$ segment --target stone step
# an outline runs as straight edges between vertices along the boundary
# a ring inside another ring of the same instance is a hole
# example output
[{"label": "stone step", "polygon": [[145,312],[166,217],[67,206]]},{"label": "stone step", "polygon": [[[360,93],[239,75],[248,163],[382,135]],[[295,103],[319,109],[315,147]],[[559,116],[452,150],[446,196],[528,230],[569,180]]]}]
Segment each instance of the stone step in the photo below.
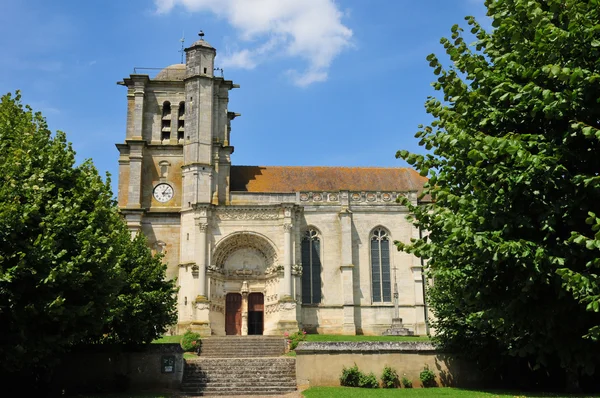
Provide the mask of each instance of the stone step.
[{"label": "stone step", "polygon": [[247,368],[248,369],[240,368],[232,369],[225,367],[218,368],[206,368],[199,371],[186,371],[185,373],[191,376],[197,377],[200,376],[202,377],[208,374],[212,374],[216,375],[220,374],[229,375],[235,375],[242,374],[248,377],[255,376],[265,376],[270,375],[277,376],[296,373],[294,368],[275,369]]},{"label": "stone step", "polygon": [[266,385],[268,386],[252,387],[208,387],[194,388],[196,387],[188,388],[182,387],[181,391],[185,393],[200,393],[204,395],[220,395],[217,393],[227,393],[226,395],[259,394],[280,394],[295,391],[297,387],[285,387]]},{"label": "stone step", "polygon": [[181,388],[182,393],[189,395],[280,395],[296,390],[295,358],[281,356],[286,348],[285,339],[277,336],[269,337],[227,336],[229,337],[212,337],[203,339],[200,356],[186,360]]},{"label": "stone step", "polygon": [[278,351],[276,352],[246,352],[246,353],[238,351],[234,351],[230,352],[226,351],[221,351],[217,352],[212,352],[208,353],[202,352],[200,353],[199,357],[210,358],[241,358],[264,357],[277,357],[282,355],[283,353]]},{"label": "stone step", "polygon": [[219,382],[207,381],[203,381],[185,382],[184,385],[186,388],[217,387],[230,387],[234,388],[249,387],[262,387],[266,385],[270,385],[282,387],[296,387],[296,381],[294,380],[279,381],[275,380],[265,381],[243,381],[241,380],[236,382],[224,380]]},{"label": "stone step", "polygon": [[[296,364],[290,363],[276,363],[272,364],[258,363],[244,363],[243,358],[239,358],[242,359],[237,363],[210,363],[200,364],[193,366],[187,366],[190,371],[207,369],[224,368],[233,368],[231,369],[239,368],[248,369],[252,368],[267,369],[282,367],[292,367]],[[218,359],[225,360],[228,358],[205,358],[208,359]],[[277,359],[275,358],[264,358],[265,360],[272,359]]]},{"label": "stone step", "polygon": [[206,380],[212,382],[219,382],[225,380],[225,381],[234,379],[237,377],[241,377],[245,380],[255,381],[254,380],[260,381],[269,380],[295,380],[295,375],[291,372],[282,373],[276,374],[272,374],[261,376],[255,375],[251,376],[244,374],[240,372],[239,374],[230,374],[230,376],[213,374],[209,375],[186,375],[181,379],[185,382],[191,382],[202,381]]},{"label": "stone step", "polygon": [[[181,382],[190,383],[202,383],[206,382],[215,383],[235,381],[235,377],[227,377],[223,375],[215,376],[217,375],[206,375],[208,376],[188,377],[184,377]],[[249,382],[260,382],[260,383],[268,381],[279,381],[286,382],[295,381],[295,375],[291,374],[284,374],[280,375],[273,375],[266,377],[243,377],[243,374],[238,376],[244,378],[240,379]]]},{"label": "stone step", "polygon": [[[295,358],[291,357],[277,357],[275,358],[244,358],[243,361],[245,363],[249,363],[253,362],[260,363],[284,363],[288,362],[293,363],[295,362]],[[232,363],[236,363],[236,358],[225,358],[221,359],[211,358],[203,358],[200,357],[187,360],[188,364],[216,363],[221,363],[225,362]]]}]

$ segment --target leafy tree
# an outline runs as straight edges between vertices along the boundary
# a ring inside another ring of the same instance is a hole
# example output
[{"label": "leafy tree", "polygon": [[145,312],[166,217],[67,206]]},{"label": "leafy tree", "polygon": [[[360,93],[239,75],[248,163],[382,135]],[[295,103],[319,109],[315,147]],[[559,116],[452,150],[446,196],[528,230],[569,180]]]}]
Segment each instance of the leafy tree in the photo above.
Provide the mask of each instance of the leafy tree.
[{"label": "leafy tree", "polygon": [[[75,167],[75,153],[61,131],[53,137],[40,113],[34,113],[29,106],[22,106],[19,92],[14,97],[7,93],[0,101],[0,356],[0,372],[14,372],[52,365],[58,356],[76,343],[114,336],[115,341],[147,341],[172,323],[173,283],[163,281],[165,267],[144,248],[141,236],[132,242],[128,231],[118,212],[109,187],[110,181],[103,182],[90,161]],[[125,327],[123,320],[127,318],[131,323]]]},{"label": "leafy tree", "polygon": [[477,359],[480,363],[498,367],[509,357],[524,358],[533,368],[548,371],[558,366],[566,374],[569,387],[577,388],[579,376],[593,373],[600,357],[600,288],[598,282],[600,267],[600,83],[600,2],[595,0],[485,0],[494,29],[488,34],[472,16],[466,18],[476,42],[467,46],[462,27],[453,26],[451,38],[441,40],[450,61],[446,67],[433,53],[427,57],[438,78],[432,86],[443,93],[443,98],[428,98],[426,108],[435,120],[415,135],[430,153],[423,156],[400,150],[397,154],[430,178],[425,191],[433,201],[422,207],[410,206],[416,226],[426,232],[425,237],[408,245],[397,242],[398,248],[427,259],[427,275],[434,281],[428,292],[439,343],[445,348]]},{"label": "leafy tree", "polygon": [[116,302],[111,309],[110,320],[105,326],[105,333],[101,341],[124,343],[149,343],[163,334],[166,330],[166,326],[174,324],[177,320],[176,305],[176,291],[174,281],[165,281],[166,266],[161,262],[162,256],[152,256],[148,248],[145,235],[139,233],[130,244],[121,265],[126,274],[125,284],[118,295]]}]

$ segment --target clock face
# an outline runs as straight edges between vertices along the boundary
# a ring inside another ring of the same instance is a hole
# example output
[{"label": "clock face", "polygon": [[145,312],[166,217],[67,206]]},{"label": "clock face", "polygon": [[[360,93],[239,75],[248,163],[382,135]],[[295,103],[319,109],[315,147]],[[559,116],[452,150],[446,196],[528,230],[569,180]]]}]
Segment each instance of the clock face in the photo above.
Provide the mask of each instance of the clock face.
[{"label": "clock face", "polygon": [[154,189],[153,194],[154,198],[159,202],[163,203],[167,202],[172,199],[174,193],[173,189],[169,184],[165,183],[161,183],[157,185],[156,185]]}]

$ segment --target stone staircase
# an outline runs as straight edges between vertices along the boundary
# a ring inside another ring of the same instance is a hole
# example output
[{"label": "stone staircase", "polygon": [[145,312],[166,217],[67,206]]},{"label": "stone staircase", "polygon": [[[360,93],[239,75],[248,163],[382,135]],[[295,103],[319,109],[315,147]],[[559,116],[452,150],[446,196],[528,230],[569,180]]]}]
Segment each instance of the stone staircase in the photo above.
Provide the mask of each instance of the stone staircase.
[{"label": "stone staircase", "polygon": [[200,353],[201,357],[229,358],[268,357],[277,357],[283,355],[286,349],[286,340],[280,336],[225,336],[221,337],[209,337],[202,339]]},{"label": "stone staircase", "polygon": [[227,395],[272,395],[285,394],[296,390],[295,358],[287,357],[281,357],[285,350],[285,339],[280,337],[264,336],[228,336],[226,337],[209,337],[202,340],[201,352],[199,357],[186,361],[181,390],[185,395],[202,395],[206,396]]}]

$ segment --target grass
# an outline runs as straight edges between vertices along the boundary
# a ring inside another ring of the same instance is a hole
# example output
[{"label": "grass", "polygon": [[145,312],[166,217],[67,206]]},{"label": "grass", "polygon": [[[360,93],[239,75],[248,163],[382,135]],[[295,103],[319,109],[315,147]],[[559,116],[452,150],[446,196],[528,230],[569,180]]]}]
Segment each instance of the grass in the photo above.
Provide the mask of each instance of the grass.
[{"label": "grass", "polygon": [[181,341],[182,335],[175,335],[171,336],[163,336],[153,341],[152,340],[152,344],[165,344],[174,343],[179,344]]},{"label": "grass", "polygon": [[337,335],[315,334],[306,334],[306,341],[315,342],[329,342],[350,341],[352,342],[369,341],[385,342],[394,341],[417,341],[426,342],[431,340],[428,336],[375,336],[353,335]]},{"label": "grass", "polygon": [[388,397],[416,397],[423,398],[434,397],[485,398],[502,398],[506,397],[515,398],[557,397],[598,397],[589,395],[572,395],[556,393],[528,393],[520,392],[471,390],[452,388],[428,388],[406,389],[369,389],[345,387],[313,387],[306,390],[302,393],[305,398],[321,398],[328,397],[343,398],[347,397],[352,398],[369,398],[373,397],[377,398]]},{"label": "grass", "polygon": [[[429,336],[373,336],[353,335],[349,336],[337,335],[315,334],[306,334],[306,341],[317,342],[326,342],[349,341],[355,342],[358,341],[381,341],[385,342],[390,341],[430,341]],[[160,338],[153,341],[152,343],[157,344],[180,343],[182,336],[180,335],[175,335],[173,336],[163,336]]]}]

